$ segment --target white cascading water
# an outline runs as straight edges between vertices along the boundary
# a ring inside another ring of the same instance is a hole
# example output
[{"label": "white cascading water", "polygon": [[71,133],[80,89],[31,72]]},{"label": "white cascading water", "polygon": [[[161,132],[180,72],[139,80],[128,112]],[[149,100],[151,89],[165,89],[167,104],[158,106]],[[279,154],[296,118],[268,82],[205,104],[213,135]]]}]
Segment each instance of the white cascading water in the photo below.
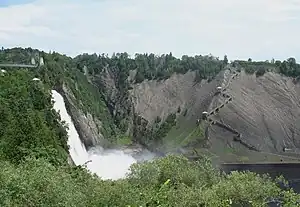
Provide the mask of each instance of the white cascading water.
[{"label": "white cascading water", "polygon": [[76,165],[82,165],[91,159],[91,162],[88,162],[86,166],[89,171],[96,174],[103,179],[110,179],[114,180],[124,178],[126,174],[129,170],[130,165],[137,162],[133,157],[128,154],[126,154],[122,151],[118,150],[105,150],[98,148],[87,151],[80,139],[76,129],[66,109],[64,100],[62,96],[56,91],[52,89],[52,98],[54,101],[54,109],[60,113],[61,119],[67,123],[69,128],[67,131],[68,133],[68,138],[69,152],[71,157]]}]

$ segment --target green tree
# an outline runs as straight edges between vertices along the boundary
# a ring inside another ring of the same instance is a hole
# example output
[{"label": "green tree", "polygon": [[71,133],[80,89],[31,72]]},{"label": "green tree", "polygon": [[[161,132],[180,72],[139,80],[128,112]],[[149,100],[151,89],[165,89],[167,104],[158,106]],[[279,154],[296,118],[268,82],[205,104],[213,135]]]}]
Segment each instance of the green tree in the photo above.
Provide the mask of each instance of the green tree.
[{"label": "green tree", "polygon": [[257,77],[262,76],[265,74],[266,70],[264,67],[258,67],[260,68],[256,71],[256,75]]},{"label": "green tree", "polygon": [[228,64],[228,59],[226,54],[224,57],[223,63],[226,65]]}]

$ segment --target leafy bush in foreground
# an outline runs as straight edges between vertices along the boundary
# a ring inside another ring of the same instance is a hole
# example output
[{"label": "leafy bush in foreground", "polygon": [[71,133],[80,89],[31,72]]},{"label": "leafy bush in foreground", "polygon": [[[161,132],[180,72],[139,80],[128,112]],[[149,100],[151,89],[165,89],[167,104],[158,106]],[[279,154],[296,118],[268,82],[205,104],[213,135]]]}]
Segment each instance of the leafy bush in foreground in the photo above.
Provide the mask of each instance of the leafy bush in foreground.
[{"label": "leafy bush in foreground", "polygon": [[297,206],[295,201],[300,199],[299,195],[291,191],[283,191],[271,179],[266,176],[259,176],[253,173],[245,173],[235,172],[228,175],[224,175],[215,170],[207,160],[203,160],[198,162],[192,162],[181,156],[167,156],[167,157],[155,160],[151,162],[133,165],[131,173],[129,173],[126,179],[115,181],[104,181],[95,176],[90,175],[88,172],[80,167],[73,168],[66,166],[57,167],[51,164],[46,160],[42,158],[38,159],[33,158],[29,158],[20,164],[16,166],[8,162],[1,162],[0,183],[1,188],[0,195],[0,206],[7,206],[49,206],[167,206],[177,207],[186,206],[231,206],[235,204],[238,206],[266,206],[267,201],[273,198],[282,198],[284,206]]}]

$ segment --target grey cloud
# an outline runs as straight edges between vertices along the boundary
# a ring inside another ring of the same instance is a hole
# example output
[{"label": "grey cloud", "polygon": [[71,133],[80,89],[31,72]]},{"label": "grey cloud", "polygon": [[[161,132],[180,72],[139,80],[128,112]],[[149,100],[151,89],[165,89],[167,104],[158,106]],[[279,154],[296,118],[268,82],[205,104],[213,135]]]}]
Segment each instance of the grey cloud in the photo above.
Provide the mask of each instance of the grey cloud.
[{"label": "grey cloud", "polygon": [[139,52],[149,52],[162,53],[171,51],[178,56],[185,54],[206,54],[211,53],[220,57],[226,54],[231,58],[246,58],[251,57],[257,59],[286,58],[291,55],[297,55],[299,49],[298,37],[300,33],[299,25],[300,9],[300,1],[290,0],[254,0],[250,1],[230,0],[226,1],[214,0],[154,0],[150,1],[134,0],[123,1],[119,0],[101,1],[90,0],[84,1],[38,0],[29,4],[0,8],[0,42],[6,46],[31,46],[47,50],[51,49],[72,55],[84,51],[88,51],[100,53],[109,53],[126,51],[130,53]]}]

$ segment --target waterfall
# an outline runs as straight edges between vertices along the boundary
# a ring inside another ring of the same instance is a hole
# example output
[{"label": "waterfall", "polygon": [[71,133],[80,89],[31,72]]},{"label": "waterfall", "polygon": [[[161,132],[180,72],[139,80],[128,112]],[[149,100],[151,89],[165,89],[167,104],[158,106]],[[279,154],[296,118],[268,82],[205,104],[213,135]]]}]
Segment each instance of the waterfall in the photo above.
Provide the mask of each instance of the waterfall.
[{"label": "waterfall", "polygon": [[129,170],[130,165],[137,162],[131,155],[127,154],[120,150],[104,150],[100,147],[91,149],[92,150],[87,151],[84,145],[81,141],[74,125],[69,114],[66,109],[64,100],[62,96],[56,91],[52,89],[52,98],[54,101],[54,109],[60,113],[61,119],[67,123],[69,128],[67,131],[68,133],[68,137],[69,153],[75,164],[76,165],[82,165],[91,159],[91,162],[87,163],[86,166],[89,171],[96,174],[103,179],[110,179],[114,180],[124,178],[126,174]]}]

